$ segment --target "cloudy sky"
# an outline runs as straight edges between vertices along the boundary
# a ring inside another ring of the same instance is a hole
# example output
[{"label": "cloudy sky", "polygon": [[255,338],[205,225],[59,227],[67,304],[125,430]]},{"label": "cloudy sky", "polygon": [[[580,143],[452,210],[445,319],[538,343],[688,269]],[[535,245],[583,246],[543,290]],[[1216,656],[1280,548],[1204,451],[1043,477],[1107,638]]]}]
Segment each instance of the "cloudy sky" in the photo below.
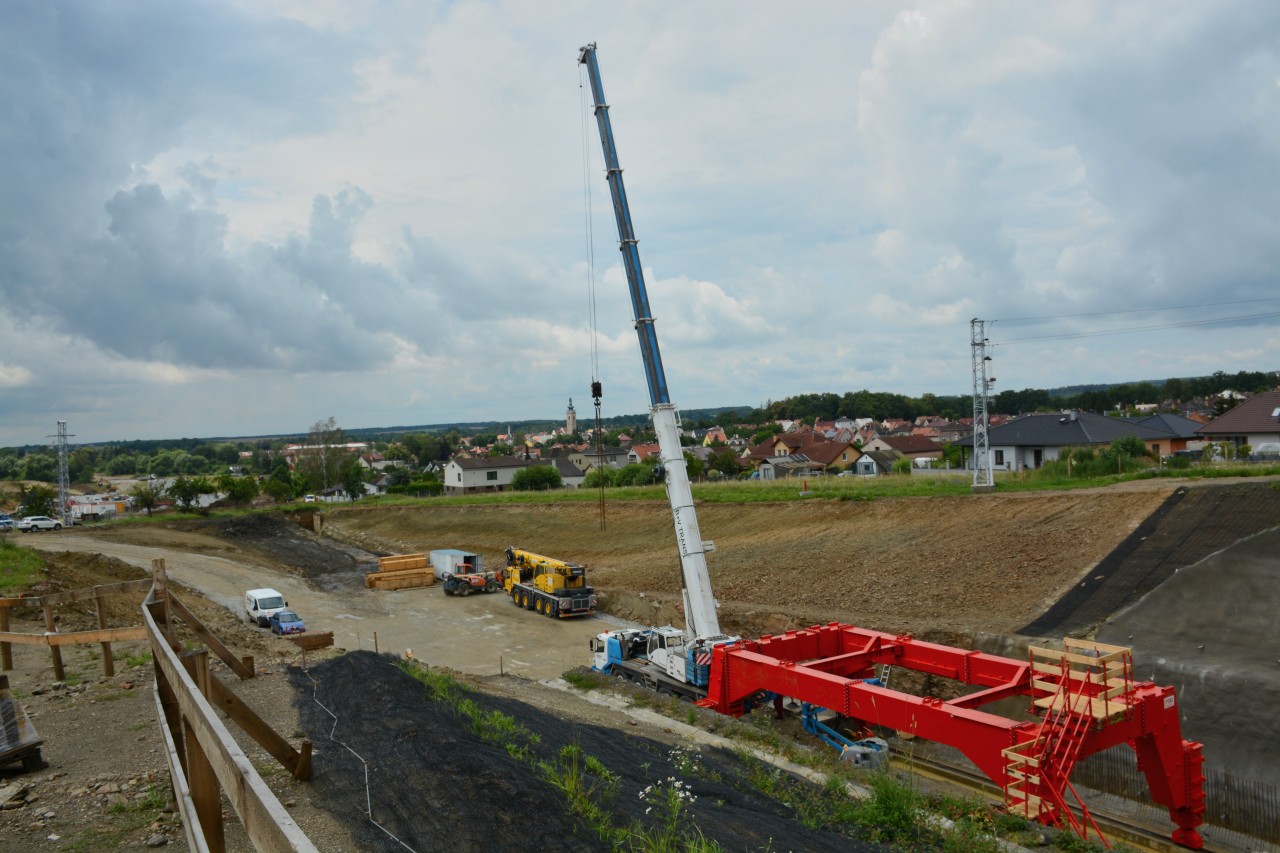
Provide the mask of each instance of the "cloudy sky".
[{"label": "cloudy sky", "polygon": [[[674,399],[687,407],[734,405],[824,389],[963,393],[969,385],[968,319],[1057,318],[995,325],[992,339],[1011,340],[1228,318],[1224,323],[1100,337],[1035,340],[998,348],[994,371],[1005,389],[1280,367],[1280,6],[1273,2],[841,3],[214,2],[11,2],[0,5],[0,445],[39,441],[62,418],[81,441],[293,432],[331,414],[348,427],[559,415],[570,394],[586,404],[590,372],[579,45],[596,42]],[[588,153],[606,414],[641,412],[648,407],[594,127]],[[1207,304],[1204,308],[1091,317],[1065,315]]]}]

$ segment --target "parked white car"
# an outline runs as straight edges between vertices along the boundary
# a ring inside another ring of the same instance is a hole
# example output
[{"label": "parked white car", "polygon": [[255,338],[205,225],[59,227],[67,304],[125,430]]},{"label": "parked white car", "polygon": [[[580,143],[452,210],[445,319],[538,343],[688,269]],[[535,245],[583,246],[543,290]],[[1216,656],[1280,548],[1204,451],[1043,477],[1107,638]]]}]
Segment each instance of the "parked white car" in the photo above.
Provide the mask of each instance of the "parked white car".
[{"label": "parked white car", "polygon": [[273,614],[283,611],[287,608],[287,603],[281,593],[273,589],[266,588],[247,591],[245,595],[245,608],[247,621],[264,628],[268,627],[270,618]]},{"label": "parked white car", "polygon": [[40,530],[61,530],[62,526],[61,522],[46,516],[29,516],[21,519],[16,525],[16,529],[20,531],[33,532]]}]

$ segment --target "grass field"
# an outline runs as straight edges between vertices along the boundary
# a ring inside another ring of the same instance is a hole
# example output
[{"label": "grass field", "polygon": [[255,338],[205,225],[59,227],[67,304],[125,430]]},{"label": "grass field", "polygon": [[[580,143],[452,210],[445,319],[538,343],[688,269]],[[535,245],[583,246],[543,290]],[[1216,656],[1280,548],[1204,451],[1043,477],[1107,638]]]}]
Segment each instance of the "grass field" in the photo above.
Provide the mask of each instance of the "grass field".
[{"label": "grass field", "polygon": [[[874,478],[825,476],[768,481],[748,480],[696,483],[691,486],[695,500],[708,503],[784,502],[811,499],[866,501],[887,498],[969,495],[972,474],[959,471],[941,476],[920,474],[883,476]],[[1101,477],[1065,477],[1038,471],[996,474],[997,492],[1052,491],[1103,487],[1120,483],[1153,479],[1182,478],[1191,480],[1236,477],[1280,476],[1280,465],[1223,465],[1179,470],[1151,468],[1137,472]],[[193,513],[165,512],[156,517],[167,519],[227,517],[265,511],[313,509],[342,506],[371,506],[422,505],[445,506],[533,503],[584,502],[599,500],[598,490],[581,488],[536,492],[507,492],[423,498],[386,495],[349,504],[293,504],[265,509],[220,509],[203,516]],[[661,485],[638,487],[610,488],[604,490],[607,500],[666,500],[665,491]],[[144,522],[149,518],[143,513],[105,523],[112,524]],[[807,481],[809,494],[801,495]]]},{"label": "grass field", "polygon": [[7,593],[12,590],[28,586],[39,580],[40,573],[44,566],[44,562],[40,555],[32,549],[18,545],[9,539],[13,534],[0,535],[0,592]]}]

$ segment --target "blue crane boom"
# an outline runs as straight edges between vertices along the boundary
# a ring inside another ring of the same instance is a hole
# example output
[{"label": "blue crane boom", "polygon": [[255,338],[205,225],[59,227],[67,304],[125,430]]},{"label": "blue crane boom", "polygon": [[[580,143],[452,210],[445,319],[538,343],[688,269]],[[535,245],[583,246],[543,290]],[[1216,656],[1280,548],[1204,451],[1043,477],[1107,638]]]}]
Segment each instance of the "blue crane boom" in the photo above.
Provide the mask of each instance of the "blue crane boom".
[{"label": "blue crane boom", "polygon": [[587,68],[619,236],[620,248],[626,273],[651,403],[651,412],[681,559],[687,635],[693,649],[716,637],[722,642],[726,639],[720,630],[705,557],[710,544],[701,540],[681,443],[677,414],[670,398],[639,256],[638,248],[613,135],[608,106],[605,100],[596,53],[595,43],[580,48],[579,62]]},{"label": "blue crane boom", "polygon": [[652,405],[671,403],[638,250],[638,244],[630,214],[623,177],[614,141],[608,107],[605,100],[594,43],[582,48],[579,62],[586,65],[593,98],[594,108],[603,149],[606,172],[619,234],[620,248],[626,273],[635,319],[636,328]]}]

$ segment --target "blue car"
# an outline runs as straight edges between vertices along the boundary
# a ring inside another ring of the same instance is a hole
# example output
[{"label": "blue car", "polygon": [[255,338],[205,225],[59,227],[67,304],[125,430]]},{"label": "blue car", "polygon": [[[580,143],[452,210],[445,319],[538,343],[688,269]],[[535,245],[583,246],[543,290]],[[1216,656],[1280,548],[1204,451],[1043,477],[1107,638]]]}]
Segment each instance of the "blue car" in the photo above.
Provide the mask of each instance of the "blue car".
[{"label": "blue car", "polygon": [[269,619],[269,627],[274,634],[284,635],[302,633],[306,631],[304,623],[296,613],[288,610],[282,610],[272,615]]},{"label": "blue car", "polygon": [[10,531],[14,529],[15,524],[12,518],[8,514],[0,513],[0,531]]}]

